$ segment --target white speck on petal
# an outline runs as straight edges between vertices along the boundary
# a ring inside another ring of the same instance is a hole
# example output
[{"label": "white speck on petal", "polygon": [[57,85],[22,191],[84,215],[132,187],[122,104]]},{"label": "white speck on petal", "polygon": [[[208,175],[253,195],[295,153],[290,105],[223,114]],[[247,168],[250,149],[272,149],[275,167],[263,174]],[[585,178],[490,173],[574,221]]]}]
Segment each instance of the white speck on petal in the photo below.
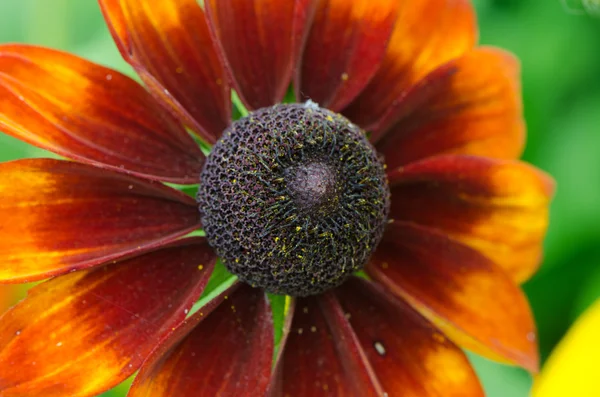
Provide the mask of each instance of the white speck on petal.
[{"label": "white speck on petal", "polygon": [[374,347],[379,355],[383,356],[386,354],[386,350],[383,344],[379,342],[375,342],[374,345]]}]

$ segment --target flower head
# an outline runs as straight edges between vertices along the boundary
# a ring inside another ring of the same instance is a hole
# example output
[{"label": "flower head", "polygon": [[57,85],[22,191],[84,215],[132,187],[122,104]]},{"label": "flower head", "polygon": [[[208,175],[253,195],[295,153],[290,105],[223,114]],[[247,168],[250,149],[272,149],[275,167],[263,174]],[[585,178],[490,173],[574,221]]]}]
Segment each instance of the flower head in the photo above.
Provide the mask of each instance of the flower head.
[{"label": "flower head", "polygon": [[129,396],[383,395],[446,396],[479,396],[484,393],[460,346],[536,372],[538,361],[535,328],[529,306],[517,284],[531,276],[539,265],[553,183],[547,175],[517,160],[523,148],[524,136],[517,60],[503,50],[478,46],[474,11],[468,0],[205,0],[202,6],[195,0],[100,0],[100,5],[122,56],[136,70],[144,86],[120,73],[56,50],[15,44],[0,46],[0,130],[73,161],[35,158],[0,164],[0,259],[0,281],[14,283],[45,280],[0,319],[0,395],[5,396],[94,396],[139,371]]}]

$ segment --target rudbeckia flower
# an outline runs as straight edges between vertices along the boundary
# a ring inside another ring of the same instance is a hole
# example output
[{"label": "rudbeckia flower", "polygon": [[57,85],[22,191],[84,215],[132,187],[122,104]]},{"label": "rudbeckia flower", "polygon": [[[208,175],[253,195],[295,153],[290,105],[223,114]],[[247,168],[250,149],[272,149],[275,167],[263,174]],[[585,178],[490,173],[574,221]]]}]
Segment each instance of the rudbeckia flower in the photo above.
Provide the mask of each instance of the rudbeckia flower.
[{"label": "rudbeckia flower", "polygon": [[468,0],[204,0],[100,0],[100,5],[121,54],[139,75],[142,85],[120,73],[57,50],[16,44],[0,46],[0,130],[67,159],[25,159],[0,164],[0,280],[8,284],[44,280],[0,319],[0,396],[94,396],[138,372],[129,396],[482,396],[482,388],[461,347],[536,372],[538,365],[535,325],[527,302],[518,285],[532,275],[539,264],[553,182],[546,174],[517,160],[525,144],[517,60],[502,49],[478,46],[474,9]]}]

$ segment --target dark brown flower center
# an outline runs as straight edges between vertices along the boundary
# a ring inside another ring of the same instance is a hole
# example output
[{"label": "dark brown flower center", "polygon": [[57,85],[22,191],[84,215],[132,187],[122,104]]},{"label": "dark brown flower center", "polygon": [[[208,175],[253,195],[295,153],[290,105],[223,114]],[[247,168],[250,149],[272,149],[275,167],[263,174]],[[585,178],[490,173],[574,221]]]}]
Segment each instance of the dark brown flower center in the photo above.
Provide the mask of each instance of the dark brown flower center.
[{"label": "dark brown flower center", "polygon": [[260,109],[231,125],[213,149],[202,172],[198,198],[203,227],[209,241],[229,270],[245,282],[273,293],[303,296],[319,293],[338,285],[354,272],[362,269],[382,236],[389,210],[389,192],[383,164],[362,130],[340,115],[310,104],[289,104]]},{"label": "dark brown flower center", "polygon": [[305,212],[314,212],[323,211],[325,216],[329,210],[334,208],[339,203],[340,187],[339,178],[337,177],[335,168],[325,162],[311,162],[291,167],[285,171],[286,187],[292,200],[295,202],[298,211]]}]

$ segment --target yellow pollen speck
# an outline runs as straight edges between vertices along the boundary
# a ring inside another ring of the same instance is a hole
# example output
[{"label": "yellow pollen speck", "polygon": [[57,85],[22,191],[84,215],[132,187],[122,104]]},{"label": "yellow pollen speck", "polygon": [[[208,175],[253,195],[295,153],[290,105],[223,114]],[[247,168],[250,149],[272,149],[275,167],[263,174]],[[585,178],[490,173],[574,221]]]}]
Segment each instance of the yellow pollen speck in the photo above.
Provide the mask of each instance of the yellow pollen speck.
[{"label": "yellow pollen speck", "polygon": [[308,313],[308,307],[304,307],[303,310],[303,311],[305,314]]},{"label": "yellow pollen speck", "polygon": [[299,226],[297,226],[295,230],[298,232],[301,231],[302,228]]},{"label": "yellow pollen speck", "polygon": [[231,305],[231,308],[233,312],[236,312],[235,306],[233,305]]},{"label": "yellow pollen speck", "polygon": [[279,242],[280,238],[279,237],[275,237],[274,240],[276,243]]},{"label": "yellow pollen speck", "polygon": [[198,267],[199,270],[203,270],[204,267],[201,263]]},{"label": "yellow pollen speck", "polygon": [[177,74],[179,74],[183,73],[183,68],[181,67],[177,67],[175,71],[176,71]]},{"label": "yellow pollen speck", "polygon": [[314,332],[312,333],[316,332],[317,328],[314,326],[311,327],[311,332]]},{"label": "yellow pollen speck", "polygon": [[383,269],[387,269],[389,266],[390,265],[386,262],[383,262],[381,265],[381,266]]},{"label": "yellow pollen speck", "polygon": [[235,261],[237,263],[241,262],[240,261],[240,258],[236,258]]},{"label": "yellow pollen speck", "polygon": [[303,329],[301,328],[298,329],[298,334],[302,335],[301,334],[303,333]]},{"label": "yellow pollen speck", "polygon": [[323,384],[323,385],[322,387],[324,391],[328,391],[328,389],[329,389],[327,384]]},{"label": "yellow pollen speck", "polygon": [[228,296],[226,295],[225,294],[224,299],[228,299]]},{"label": "yellow pollen speck", "polygon": [[341,78],[343,81],[347,81],[349,77],[347,73],[342,73]]}]

